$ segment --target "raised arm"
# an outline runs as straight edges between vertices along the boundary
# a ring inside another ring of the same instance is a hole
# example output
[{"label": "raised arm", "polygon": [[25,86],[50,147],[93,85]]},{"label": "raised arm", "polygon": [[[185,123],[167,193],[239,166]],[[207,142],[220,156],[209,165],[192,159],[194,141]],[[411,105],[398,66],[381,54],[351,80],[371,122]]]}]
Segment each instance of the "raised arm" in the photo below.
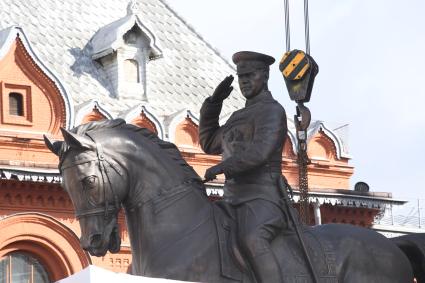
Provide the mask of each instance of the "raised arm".
[{"label": "raised arm", "polygon": [[221,110],[222,106],[222,102],[218,103],[210,102],[210,98],[207,98],[204,102],[200,111],[199,136],[201,148],[208,154],[220,154],[222,151],[221,141],[222,137],[222,130],[219,125],[219,117]]},{"label": "raised arm", "polygon": [[221,141],[222,137],[222,129],[219,125],[219,116],[221,112],[223,101],[225,99],[229,96],[233,88],[231,85],[234,78],[230,75],[223,80],[217,87],[214,92],[212,96],[206,99],[203,104],[200,111],[200,116],[199,135],[201,147],[206,153],[211,154],[220,154],[222,151]]}]

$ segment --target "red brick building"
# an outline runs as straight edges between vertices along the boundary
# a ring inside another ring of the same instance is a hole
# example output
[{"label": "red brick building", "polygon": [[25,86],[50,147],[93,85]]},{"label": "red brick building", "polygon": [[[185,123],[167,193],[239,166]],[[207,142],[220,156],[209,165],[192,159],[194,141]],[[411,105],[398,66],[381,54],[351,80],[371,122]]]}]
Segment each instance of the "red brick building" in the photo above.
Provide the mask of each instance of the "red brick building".
[{"label": "red brick building", "polygon": [[[122,118],[128,122],[152,130],[162,138],[176,143],[186,159],[202,177],[205,170],[220,160],[219,156],[206,155],[200,149],[197,136],[199,108],[202,102],[225,76],[236,73],[234,67],[215,50],[162,0],[141,0],[130,4],[125,0],[66,1],[62,0],[2,0],[0,4],[0,217],[0,281],[9,283],[14,275],[14,282],[45,282],[54,281],[76,272],[89,264],[99,265],[116,271],[126,272],[131,261],[130,249],[127,232],[124,226],[124,216],[120,216],[123,243],[120,253],[99,258],[89,256],[79,245],[79,229],[70,200],[60,185],[61,178],[57,169],[58,159],[44,146],[43,133],[54,139],[61,139],[60,127],[71,128],[87,122],[103,119]],[[377,214],[389,203],[394,203],[389,193],[361,192],[350,190],[350,181],[354,168],[349,165],[350,156],[347,149],[346,127],[331,127],[319,120],[310,126],[308,149],[312,162],[309,166],[309,182],[312,207],[312,222],[337,222],[369,226]],[[298,183],[298,170],[296,162],[296,142],[293,121],[288,120],[289,132],[283,156],[283,172],[295,189]],[[245,104],[241,96],[236,89],[223,108],[222,122],[233,112]],[[213,199],[221,195],[221,181],[208,185],[207,191]]]}]

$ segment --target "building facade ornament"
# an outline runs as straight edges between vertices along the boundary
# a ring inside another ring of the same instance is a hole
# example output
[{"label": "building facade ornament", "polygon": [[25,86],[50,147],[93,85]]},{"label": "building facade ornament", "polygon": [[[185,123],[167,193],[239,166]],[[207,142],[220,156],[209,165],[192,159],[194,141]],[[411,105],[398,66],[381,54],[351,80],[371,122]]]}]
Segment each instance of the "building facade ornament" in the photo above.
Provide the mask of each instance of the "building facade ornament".
[{"label": "building facade ornament", "polygon": [[48,271],[51,280],[56,281],[72,274],[91,264],[91,260],[88,254],[80,247],[79,240],[75,233],[57,220],[50,216],[39,213],[19,213],[7,216],[0,221],[0,228],[2,232],[0,235],[0,258],[14,251],[26,252],[30,254],[36,254]]},{"label": "building facade ornament", "polygon": [[197,127],[199,123],[199,118],[193,114],[190,110],[184,109],[180,111],[169,116],[166,121],[168,136],[168,140],[172,142],[176,142],[177,133],[179,125],[184,122],[188,119],[192,122],[195,127]]},{"label": "building facade ornament", "polygon": [[48,68],[36,53],[22,27],[14,25],[0,31],[0,61],[6,56],[13,44],[17,43],[22,45],[29,58],[33,63],[35,68],[43,76],[50,80],[60,95],[64,108],[63,118],[66,127],[69,128],[73,127],[74,109],[74,104],[72,99],[63,80],[59,79],[59,76],[55,74],[54,70]]},{"label": "building facade ornament", "polygon": [[[75,124],[75,125],[79,125],[85,123],[89,121],[93,121],[101,119],[101,115],[102,116],[107,119],[112,119],[113,117],[110,111],[104,106],[103,107],[101,103],[96,100],[90,100],[86,102],[81,104],[76,107]],[[91,118],[99,118],[90,120],[90,115],[94,116]]]},{"label": "building facade ornament", "polygon": [[152,128],[154,128],[159,138],[164,139],[164,126],[155,110],[148,105],[139,104],[119,114],[119,117],[122,117],[127,123],[131,123],[139,126],[138,122],[143,122],[140,120],[147,119],[146,122],[152,123]]}]

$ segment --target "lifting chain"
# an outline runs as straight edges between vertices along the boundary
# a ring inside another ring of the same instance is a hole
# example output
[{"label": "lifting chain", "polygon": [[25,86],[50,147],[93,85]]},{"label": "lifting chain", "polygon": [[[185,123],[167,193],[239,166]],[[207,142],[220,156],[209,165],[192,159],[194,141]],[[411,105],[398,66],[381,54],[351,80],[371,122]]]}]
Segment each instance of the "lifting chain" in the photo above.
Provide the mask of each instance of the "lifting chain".
[{"label": "lifting chain", "polygon": [[302,222],[308,225],[310,221],[309,205],[308,188],[308,177],[307,166],[310,162],[307,155],[306,151],[299,148],[298,157],[297,161],[299,169],[299,182],[300,198],[299,202],[300,204],[300,218]]},{"label": "lifting chain", "polygon": [[309,212],[308,189],[308,174],[307,167],[310,162],[307,152],[307,130],[311,120],[311,114],[308,108],[304,106],[302,102],[299,102],[297,106],[297,113],[294,117],[294,120],[297,133],[298,151],[297,156],[297,160],[299,175],[299,184],[300,198],[299,202],[300,206],[300,218],[303,223],[309,224]]}]

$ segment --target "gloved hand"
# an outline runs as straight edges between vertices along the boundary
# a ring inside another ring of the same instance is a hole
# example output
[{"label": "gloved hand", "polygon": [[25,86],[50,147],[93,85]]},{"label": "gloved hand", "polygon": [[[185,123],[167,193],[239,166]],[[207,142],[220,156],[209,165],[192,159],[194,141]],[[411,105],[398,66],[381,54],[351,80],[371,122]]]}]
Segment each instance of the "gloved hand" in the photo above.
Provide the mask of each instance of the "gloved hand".
[{"label": "gloved hand", "polygon": [[222,163],[221,165],[221,163],[207,169],[204,176],[204,182],[207,182],[216,179],[216,176],[223,173]]},{"label": "gloved hand", "polygon": [[211,101],[214,102],[221,102],[227,98],[230,94],[232,92],[233,88],[231,85],[234,79],[235,78],[231,75],[229,76],[227,76],[216,88],[213,94],[210,98]]}]

